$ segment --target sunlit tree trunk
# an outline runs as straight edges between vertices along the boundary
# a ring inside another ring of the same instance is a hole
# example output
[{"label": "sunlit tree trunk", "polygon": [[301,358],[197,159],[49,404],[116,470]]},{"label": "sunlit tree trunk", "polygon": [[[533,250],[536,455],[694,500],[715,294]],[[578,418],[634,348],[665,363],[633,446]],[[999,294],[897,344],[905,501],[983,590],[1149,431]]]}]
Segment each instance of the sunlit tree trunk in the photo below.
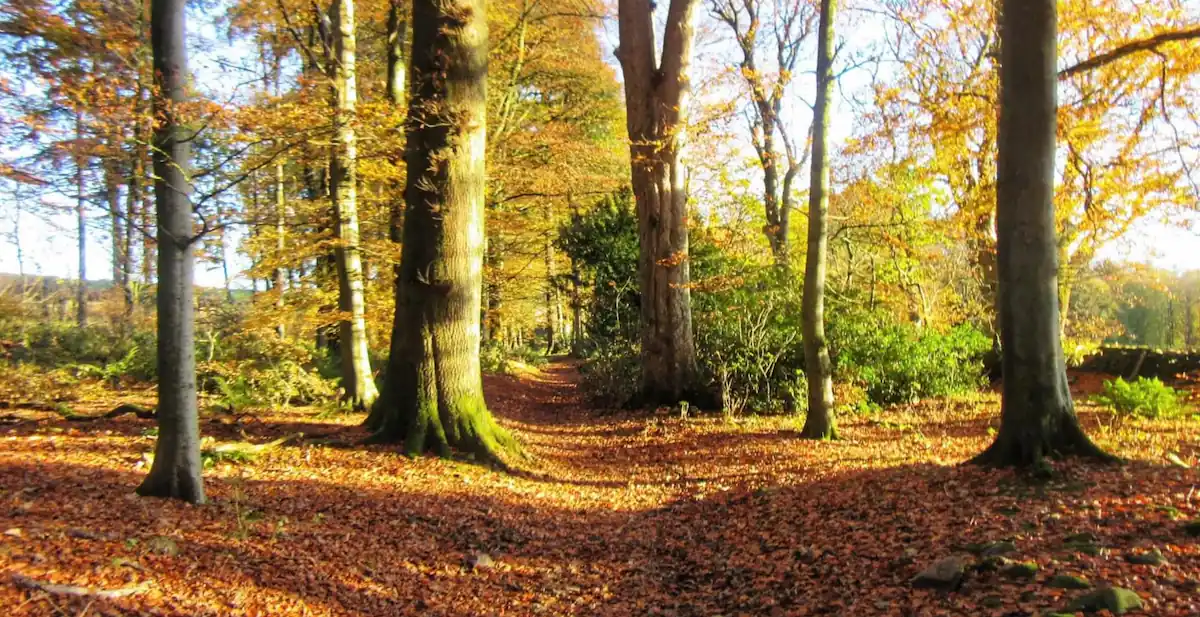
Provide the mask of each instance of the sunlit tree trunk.
[{"label": "sunlit tree trunk", "polygon": [[493,419],[484,402],[479,358],[485,171],[488,30],[484,0],[416,0],[412,15],[411,97],[406,125],[406,206],[400,276],[398,280],[393,346],[382,395],[378,402],[380,425],[375,440],[402,442],[408,454],[430,450],[446,456],[452,449],[467,452],[482,460],[500,462],[504,451],[515,448],[515,442]]},{"label": "sunlit tree trunk", "polygon": [[639,276],[641,300],[642,403],[674,403],[697,391],[696,361],[691,320],[687,198],[681,155],[687,119],[689,84],[687,73],[691,58],[696,0],[672,0],[668,10],[661,56],[657,57],[650,0],[618,0],[620,46],[616,52],[623,71],[631,161],[631,181],[639,218]]},{"label": "sunlit tree trunk", "polygon": [[546,316],[547,340],[547,355],[553,354],[559,342],[557,336],[560,332],[560,327],[558,311],[558,296],[555,278],[554,248],[552,238],[553,210],[550,200],[547,200],[544,212],[544,220],[547,230],[544,240],[543,255],[546,279],[545,284],[544,297]]},{"label": "sunlit tree trunk", "polygon": [[86,210],[85,157],[82,152],[83,147],[82,112],[76,112],[76,145],[75,161],[76,167],[76,205],[75,209],[77,228],[78,284],[76,290],[76,317],[77,325],[81,328],[86,327],[88,320],[88,289],[86,241],[87,243]]},{"label": "sunlit tree trunk", "polygon": [[356,409],[369,409],[378,395],[371,371],[365,320],[364,279],[361,259],[357,205],[357,151],[355,121],[357,99],[356,80],[356,26],[353,0],[336,0],[332,17],[333,52],[329,70],[334,92],[334,145],[331,151],[330,169],[333,207],[338,241],[335,256],[339,285],[339,309],[346,317],[339,322],[339,349],[341,357],[342,383],[345,399]]},{"label": "sunlit tree trunk", "polygon": [[135,290],[135,265],[134,252],[139,222],[145,172],[140,151],[140,142],[146,138],[139,129],[141,122],[135,123],[134,135],[130,161],[130,174],[127,181],[127,197],[124,248],[123,262],[122,266],[125,285],[126,308],[129,313],[127,319],[131,318],[135,305],[139,302]]},{"label": "sunlit tree trunk", "polygon": [[277,336],[282,339],[286,337],[286,327],[284,323],[283,312],[285,305],[284,293],[285,289],[285,269],[281,266],[284,262],[286,249],[286,230],[285,223],[286,211],[284,166],[282,161],[277,161],[276,168],[275,194],[276,200],[276,255],[277,265],[273,272],[274,285],[277,296],[275,305],[279,316],[279,321],[276,326]]},{"label": "sunlit tree trunk", "polygon": [[829,165],[827,157],[827,131],[829,120],[829,100],[832,94],[833,20],[836,8],[836,0],[822,0],[819,19],[816,88],[809,197],[809,221],[802,307],[802,327],[806,377],[808,384],[808,406],[806,422],[801,433],[803,437],[821,439],[837,437],[833,414],[832,370],[824,323],[824,305],[828,233],[827,228],[829,177]]},{"label": "sunlit tree trunk", "polygon": [[[388,14],[387,96],[394,109],[396,118],[402,118],[406,112],[405,105],[407,101],[406,85],[407,57],[404,52],[408,28],[408,20],[403,0],[391,0]],[[397,246],[402,246],[403,237],[404,201],[394,196],[403,194],[402,180],[398,178],[393,182],[397,185],[389,210],[389,240]],[[385,417],[393,411],[378,403],[372,407],[363,425],[372,430],[378,430],[383,426]],[[393,269],[395,283],[394,296],[398,300],[401,291],[400,286],[401,266],[398,259]],[[399,348],[400,340],[393,336],[389,348],[389,368],[393,357],[398,357],[401,352]],[[395,130],[404,131],[404,121],[398,121]],[[403,156],[396,155],[397,167],[403,164]]]},{"label": "sunlit tree trunk", "polygon": [[1046,455],[1071,454],[1110,458],[1089,440],[1079,425],[1070,396],[1059,335],[1059,321],[1054,206],[1054,178],[1056,114],[1056,0],[1003,0],[1001,18],[1000,110],[997,202],[1000,335],[1002,339],[1003,391],[1000,429],[992,445],[973,460],[987,464],[1023,466],[1039,464]]},{"label": "sunlit tree trunk", "polygon": [[185,88],[188,79],[184,0],[152,0],[151,35],[156,85],[154,103],[157,124],[154,139],[155,198],[157,202],[159,265],[159,286],[157,297],[158,436],[152,469],[137,490],[140,495],[178,498],[193,503],[204,503],[195,368],[193,302],[193,224],[188,173],[189,159],[189,140],[179,116],[179,108],[186,100]]}]

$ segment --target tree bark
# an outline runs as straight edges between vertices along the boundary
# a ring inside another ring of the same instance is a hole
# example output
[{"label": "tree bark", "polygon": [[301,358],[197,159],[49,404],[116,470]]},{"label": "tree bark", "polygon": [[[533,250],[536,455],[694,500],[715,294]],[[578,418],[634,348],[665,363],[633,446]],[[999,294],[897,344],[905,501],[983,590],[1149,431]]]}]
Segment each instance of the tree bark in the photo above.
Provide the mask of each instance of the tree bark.
[{"label": "tree bark", "polygon": [[808,384],[808,411],[801,437],[817,439],[837,438],[833,412],[832,369],[824,325],[824,304],[828,234],[827,227],[829,180],[829,166],[827,158],[827,131],[829,120],[829,100],[832,94],[833,20],[836,9],[836,0],[822,0],[819,19],[817,68],[809,201],[809,222],[802,308],[802,329],[806,376]]},{"label": "tree bark", "polygon": [[382,395],[377,404],[380,424],[374,440],[403,442],[407,454],[431,451],[447,456],[453,449],[468,453],[480,460],[503,464],[504,452],[516,450],[516,442],[494,420],[484,402],[479,358],[484,209],[488,33],[485,0],[415,0],[412,15],[411,97],[406,125],[406,211],[391,353]]},{"label": "tree bark", "polygon": [[355,122],[357,98],[356,79],[356,26],[353,0],[336,0],[332,17],[334,52],[328,67],[334,94],[334,143],[330,158],[331,192],[338,241],[335,256],[339,285],[339,309],[345,317],[339,321],[339,349],[341,357],[342,384],[345,400],[355,409],[368,410],[378,396],[371,371],[365,318],[364,281],[360,247],[357,207],[357,151]]},{"label": "tree bark", "polygon": [[1046,455],[1073,454],[1110,459],[1086,437],[1080,426],[1070,396],[1059,335],[1057,264],[1053,197],[1056,125],[1056,0],[1003,0],[1001,21],[1000,109],[997,202],[1000,335],[1002,340],[1003,391],[1000,429],[993,444],[973,460],[979,463],[1012,466],[1040,465]]},{"label": "tree bark", "polygon": [[86,262],[86,243],[87,239],[86,220],[86,198],[85,191],[86,187],[84,174],[85,160],[83,150],[82,112],[77,111],[75,119],[76,127],[76,151],[75,155],[76,171],[76,207],[78,266],[78,284],[76,290],[76,320],[79,328],[87,327],[88,317],[88,284]]},{"label": "tree bark", "polygon": [[137,226],[139,221],[145,171],[142,161],[140,143],[144,138],[140,130],[141,122],[136,122],[134,130],[134,143],[131,150],[130,173],[127,183],[127,197],[124,246],[125,250],[122,264],[126,310],[130,313],[126,316],[129,320],[138,301],[135,291],[135,270],[134,251]]},{"label": "tree bark", "polygon": [[131,223],[128,210],[122,211],[120,196],[120,175],[116,153],[120,151],[114,139],[111,145],[114,149],[104,167],[105,177],[105,196],[111,224],[112,278],[114,290],[120,293],[124,304],[121,318],[117,318],[122,328],[128,325],[133,310],[128,277],[129,234],[128,229]]},{"label": "tree bark", "polygon": [[178,109],[186,100],[185,88],[188,79],[184,0],[152,0],[151,19],[151,37],[156,85],[154,99],[156,126],[154,140],[155,197],[157,202],[159,287],[157,295],[158,417],[159,432],[152,469],[137,490],[140,495],[178,498],[193,504],[206,501],[201,473],[200,440],[196,392],[193,304],[193,224],[188,173],[190,146]]},{"label": "tree bark", "polygon": [[285,305],[284,293],[285,289],[285,272],[283,266],[286,249],[286,229],[285,224],[286,208],[283,161],[276,161],[276,182],[275,186],[276,200],[276,267],[273,272],[274,285],[277,296],[275,305],[279,316],[279,321],[276,326],[277,336],[282,339],[286,337],[286,328],[283,318],[283,312]]},{"label": "tree bark", "polygon": [[684,141],[690,87],[687,72],[691,60],[696,0],[672,0],[668,9],[661,60],[657,58],[650,0],[618,0],[620,46],[616,52],[623,71],[631,161],[631,180],[639,219],[639,285],[641,294],[642,402],[646,404],[674,404],[690,394],[699,394],[691,317],[687,196],[680,154]]},{"label": "tree bark", "polygon": [[544,241],[543,256],[546,273],[544,298],[546,315],[547,341],[546,355],[553,355],[559,343],[557,335],[561,332],[557,311],[558,307],[558,292],[555,279],[556,275],[555,266],[552,228],[553,224],[553,210],[551,200],[547,200],[544,212],[544,219],[547,229]]}]

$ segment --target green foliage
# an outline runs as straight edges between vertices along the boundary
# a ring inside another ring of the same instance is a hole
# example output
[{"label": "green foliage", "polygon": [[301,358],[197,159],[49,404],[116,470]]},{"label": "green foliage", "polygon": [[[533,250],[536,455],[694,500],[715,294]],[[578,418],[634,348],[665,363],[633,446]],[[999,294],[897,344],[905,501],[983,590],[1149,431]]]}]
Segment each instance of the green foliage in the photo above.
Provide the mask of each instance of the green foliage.
[{"label": "green foliage", "polygon": [[841,378],[862,385],[871,403],[884,405],[913,402],[924,397],[943,396],[973,389],[982,385],[982,358],[990,348],[990,341],[984,334],[969,326],[958,326],[945,332],[919,328],[912,324],[894,321],[883,314],[855,311],[830,318],[829,335],[836,371]]},{"label": "green foliage", "polygon": [[481,368],[484,373],[497,374],[507,374],[511,368],[510,364],[514,361],[533,367],[540,367],[548,361],[543,351],[530,346],[523,346],[509,349],[495,342],[487,342],[481,346],[480,353]]},{"label": "green foliage", "polygon": [[719,394],[725,413],[794,411],[806,402],[807,394],[804,372],[801,330],[801,291],[798,283],[781,276],[774,268],[760,268],[747,276],[733,277],[720,289],[694,294],[694,319],[698,361],[702,372]]},{"label": "green foliage", "polygon": [[1104,392],[1095,397],[1096,401],[1108,407],[1118,414],[1124,416],[1136,416],[1148,418],[1159,418],[1172,416],[1180,410],[1180,393],[1155,378],[1138,377],[1134,382],[1128,382],[1118,376],[1115,380],[1105,380],[1104,385]]},{"label": "green foliage", "polygon": [[630,343],[618,343],[606,345],[595,350],[587,362],[581,366],[581,387],[593,400],[599,406],[612,408],[624,406],[636,397],[642,382],[641,377],[640,357],[636,346]]},{"label": "green foliage", "polygon": [[599,346],[615,340],[633,341],[637,339],[639,297],[637,276],[638,264],[638,237],[637,222],[632,203],[632,195],[626,190],[602,199],[587,213],[575,213],[560,229],[556,245],[579,266],[583,284],[592,287],[592,294],[587,312],[586,335],[591,344]]}]

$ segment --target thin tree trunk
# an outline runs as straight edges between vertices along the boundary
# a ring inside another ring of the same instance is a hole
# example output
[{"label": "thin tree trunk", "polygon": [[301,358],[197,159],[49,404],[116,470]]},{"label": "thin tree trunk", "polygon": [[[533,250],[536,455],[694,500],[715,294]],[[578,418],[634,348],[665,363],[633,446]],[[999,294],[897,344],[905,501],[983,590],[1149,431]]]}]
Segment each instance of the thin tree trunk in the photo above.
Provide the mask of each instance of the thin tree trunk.
[{"label": "thin tree trunk", "polygon": [[553,218],[553,213],[551,201],[547,200],[544,214],[544,218],[547,230],[544,240],[544,265],[546,272],[544,300],[545,304],[547,336],[547,355],[553,354],[558,344],[557,335],[559,328],[556,312],[558,302],[556,285],[554,280],[556,275],[554,259],[554,254],[551,230]]},{"label": "thin tree trunk", "polygon": [[127,228],[130,224],[128,212],[122,212],[120,196],[120,176],[115,150],[106,162],[104,169],[105,175],[105,195],[111,223],[112,279],[113,289],[121,294],[124,305],[121,317],[117,318],[123,328],[127,326],[132,312],[131,296],[128,292],[127,267],[129,249]]},{"label": "thin tree trunk", "polygon": [[339,309],[346,317],[339,322],[339,350],[341,355],[342,383],[345,399],[354,409],[368,410],[378,396],[371,371],[365,317],[364,281],[361,257],[357,208],[357,153],[355,120],[357,99],[356,78],[356,26],[353,0],[336,0],[333,18],[334,54],[330,68],[334,94],[334,146],[331,151],[330,166],[333,208],[338,241],[335,256],[339,285]]},{"label": "thin tree trunk", "polygon": [[77,151],[75,155],[76,171],[76,190],[77,194],[76,207],[78,249],[78,284],[76,294],[76,317],[77,323],[80,328],[86,327],[88,320],[88,284],[86,262],[86,204],[84,168],[83,141],[82,127],[83,123],[81,112],[76,112],[76,145]]},{"label": "thin tree trunk", "polygon": [[511,437],[495,423],[484,401],[479,359],[486,139],[487,24],[484,0],[415,0],[413,7],[413,50],[410,75],[412,83],[407,129],[407,179],[401,271],[398,281],[392,352],[379,405],[377,441],[401,441],[409,454],[429,450],[445,455],[453,449],[467,452],[485,461],[501,462],[503,452],[517,448]]},{"label": "thin tree trunk", "polygon": [[1110,459],[1085,436],[1078,422],[1068,388],[1060,340],[1054,208],[1053,204],[1056,118],[1056,0],[1003,0],[1001,16],[1000,115],[997,200],[1000,335],[1002,339],[1003,388],[1000,429],[992,445],[973,460],[987,464],[1023,466],[1041,464],[1044,455],[1075,454]]},{"label": "thin tree trunk", "polygon": [[151,471],[136,491],[141,495],[178,498],[192,503],[204,503],[195,374],[192,232],[193,226],[188,173],[190,146],[177,110],[186,100],[187,67],[184,0],[152,0],[151,34],[156,84],[155,117],[159,119],[154,141],[155,196],[158,203],[159,272],[160,283],[157,295],[158,315],[158,437]]},{"label": "thin tree trunk", "polygon": [[277,336],[282,339],[286,337],[286,327],[283,320],[283,312],[285,305],[284,293],[285,289],[285,274],[283,266],[286,248],[286,229],[285,225],[286,207],[283,163],[279,160],[276,164],[276,183],[275,187],[276,197],[276,266],[273,273],[275,291],[277,296],[275,305],[279,315],[279,322],[276,327]]},{"label": "thin tree trunk", "polygon": [[650,0],[618,0],[620,46],[617,53],[624,76],[628,135],[630,139],[631,181],[639,218],[639,277],[641,296],[642,403],[675,403],[692,394],[703,396],[699,391],[691,317],[687,195],[681,156],[690,88],[687,72],[691,60],[696,0],[672,0],[668,10],[661,60],[657,58]]},{"label": "thin tree trunk", "polygon": [[139,301],[135,291],[135,272],[134,251],[137,227],[139,220],[145,170],[141,163],[140,143],[144,138],[139,131],[140,121],[135,124],[130,170],[130,175],[128,179],[124,247],[122,266],[127,320],[132,318],[134,308]]},{"label": "thin tree trunk", "polygon": [[824,304],[828,234],[827,227],[829,180],[829,164],[827,158],[827,131],[829,120],[829,100],[832,94],[833,24],[837,0],[821,0],[819,23],[816,89],[813,124],[813,139],[809,199],[809,222],[802,308],[802,327],[806,377],[808,384],[808,407],[806,420],[801,435],[807,438],[828,439],[837,437],[833,414],[832,369],[824,325]]}]

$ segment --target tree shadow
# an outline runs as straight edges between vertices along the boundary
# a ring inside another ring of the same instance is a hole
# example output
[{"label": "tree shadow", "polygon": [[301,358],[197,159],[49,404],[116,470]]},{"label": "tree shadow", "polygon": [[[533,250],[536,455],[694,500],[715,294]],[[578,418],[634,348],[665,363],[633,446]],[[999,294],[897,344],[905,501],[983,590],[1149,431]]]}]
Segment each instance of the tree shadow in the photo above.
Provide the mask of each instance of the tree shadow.
[{"label": "tree shadow", "polygon": [[[1038,483],[1008,471],[923,464],[830,473],[812,479],[683,497],[651,508],[573,507],[569,495],[538,496],[510,476],[487,475],[486,485],[457,483],[451,467],[397,460],[385,487],[364,484],[352,473],[340,481],[209,478],[210,505],[195,507],[169,501],[129,497],[140,476],[89,466],[10,460],[0,461],[0,485],[9,507],[0,518],[5,529],[21,528],[21,537],[6,536],[5,569],[60,583],[120,587],[134,580],[153,580],[167,608],[182,614],[293,613],[356,615],[601,614],[605,615],[824,614],[977,614],[988,597],[1000,596],[1014,612],[1060,607],[1062,594],[1040,584],[1053,574],[1067,573],[1138,590],[1144,598],[1173,585],[1182,596],[1161,595],[1154,609],[1168,615],[1187,604],[1184,585],[1200,567],[1200,553],[1189,549],[1175,512],[1195,517],[1195,505],[1179,498],[1196,480],[1190,471],[1135,462],[1120,468],[1062,463],[1058,479]],[[1035,582],[1012,582],[991,574],[972,574],[956,594],[911,590],[909,580],[922,566],[972,545],[1007,538],[1015,540],[1015,559],[1036,559],[1043,567]],[[1127,564],[1122,556],[1152,546],[1165,551],[1171,565],[1152,567]],[[1092,533],[1106,552],[1094,556],[1072,552],[1064,539],[1080,532]],[[176,538],[179,555],[158,555],[144,548],[153,534]],[[143,610],[161,601],[151,596],[110,601],[115,610]],[[6,580],[0,583],[0,604],[29,597]],[[431,472],[445,475],[443,484],[413,483],[407,474]],[[470,560],[483,552],[496,562],[474,570]],[[116,564],[118,558],[136,563],[140,570]]]}]

